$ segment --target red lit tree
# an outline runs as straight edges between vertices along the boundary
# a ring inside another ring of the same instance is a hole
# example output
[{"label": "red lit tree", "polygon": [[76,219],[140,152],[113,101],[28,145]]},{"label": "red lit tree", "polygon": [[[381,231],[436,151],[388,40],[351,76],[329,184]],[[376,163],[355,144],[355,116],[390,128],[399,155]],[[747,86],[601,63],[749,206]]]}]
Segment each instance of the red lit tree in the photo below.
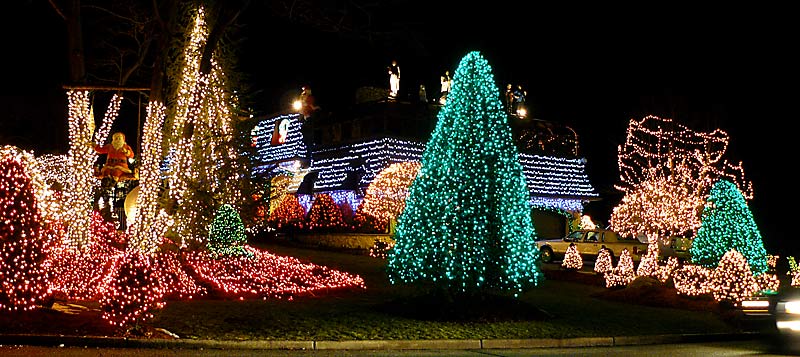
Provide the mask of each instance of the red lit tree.
[{"label": "red lit tree", "polygon": [[271,214],[269,218],[269,221],[278,228],[285,227],[293,227],[302,228],[305,215],[305,210],[300,204],[296,195],[290,194],[286,194],[280,201],[275,209]]},{"label": "red lit tree", "polygon": [[49,237],[41,222],[41,218],[31,180],[19,158],[12,154],[0,156],[0,310],[29,310],[35,308],[36,304],[48,294],[47,275],[43,265],[46,259]]},{"label": "red lit tree", "polygon": [[101,305],[103,313],[103,318],[113,325],[124,327],[133,327],[153,317],[153,312],[163,307],[165,291],[158,280],[158,274],[154,258],[136,251],[130,251],[120,258],[116,272],[107,291],[101,298]]},{"label": "red lit tree", "polygon": [[309,229],[333,229],[343,227],[345,226],[340,209],[329,194],[318,194],[315,198],[309,211],[308,222]]}]

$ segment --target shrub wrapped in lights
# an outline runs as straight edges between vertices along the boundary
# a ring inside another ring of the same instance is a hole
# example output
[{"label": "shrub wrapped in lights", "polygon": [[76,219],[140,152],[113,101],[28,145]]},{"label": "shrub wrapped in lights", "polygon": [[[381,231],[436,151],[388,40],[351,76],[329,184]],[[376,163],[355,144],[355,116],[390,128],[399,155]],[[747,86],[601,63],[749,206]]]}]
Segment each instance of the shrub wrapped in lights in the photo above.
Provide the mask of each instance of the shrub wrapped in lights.
[{"label": "shrub wrapped in lights", "polygon": [[580,270],[583,266],[583,260],[575,244],[571,243],[567,250],[566,250],[564,259],[562,263],[562,267],[573,270]]},{"label": "shrub wrapped in lights", "polygon": [[636,272],[636,275],[641,276],[654,276],[657,274],[658,262],[659,249],[657,243],[649,243],[647,250],[647,254],[641,259]]},{"label": "shrub wrapped in lights", "polygon": [[594,267],[594,271],[599,274],[605,274],[611,272],[613,268],[611,255],[608,249],[602,248],[598,253]]},{"label": "shrub wrapped in lights", "polygon": [[679,263],[677,257],[672,256],[668,258],[666,265],[658,266],[656,273],[656,277],[663,283],[666,283],[673,274],[673,273],[678,267]]},{"label": "shrub wrapped in lights", "polygon": [[100,300],[103,318],[113,325],[122,327],[127,326],[134,326],[152,318],[155,310],[162,308],[165,304],[164,300],[165,290],[158,280],[158,273],[156,264],[151,256],[134,251],[130,251],[123,256],[115,267],[115,271],[106,292]]},{"label": "shrub wrapped in lights", "polygon": [[343,220],[341,211],[333,199],[329,194],[318,194],[315,198],[309,211],[308,218],[308,227],[312,230],[332,230],[345,227],[346,225]]},{"label": "shrub wrapped in lights", "polygon": [[698,265],[684,265],[684,266],[674,271],[673,276],[674,285],[679,294],[690,296],[697,296],[710,293],[711,286],[710,281],[712,270]]},{"label": "shrub wrapped in lights", "polygon": [[626,286],[635,279],[635,277],[632,258],[629,251],[626,248],[622,250],[618,264],[610,273],[605,274],[606,287],[609,288],[621,286]]},{"label": "shrub wrapped in lights", "polygon": [[752,296],[758,289],[758,285],[744,256],[735,250],[731,250],[723,256],[718,266],[712,273],[710,277],[710,289],[716,301],[721,301],[725,300],[735,303],[739,303],[746,297]]},{"label": "shrub wrapped in lights", "polygon": [[247,242],[244,226],[238,212],[230,204],[223,204],[217,211],[209,231],[208,248],[214,257],[246,255],[247,251],[244,247]]},{"label": "shrub wrapped in lights", "polygon": [[274,211],[270,215],[269,222],[278,229],[285,228],[302,228],[304,225],[305,210],[300,204],[297,196],[293,194],[286,194],[281,199]]},{"label": "shrub wrapped in lights", "polygon": [[50,293],[48,288],[46,267],[45,263],[52,237],[43,224],[31,180],[19,158],[4,152],[0,156],[0,310],[31,310]]}]

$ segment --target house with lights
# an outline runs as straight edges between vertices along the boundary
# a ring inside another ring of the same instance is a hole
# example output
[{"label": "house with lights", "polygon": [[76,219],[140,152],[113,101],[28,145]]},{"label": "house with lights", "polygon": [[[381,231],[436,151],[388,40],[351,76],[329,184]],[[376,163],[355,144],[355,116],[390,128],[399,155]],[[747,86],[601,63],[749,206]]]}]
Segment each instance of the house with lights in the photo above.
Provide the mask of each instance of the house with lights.
[{"label": "house with lights", "polygon": [[[393,163],[412,161],[420,161],[427,141],[436,123],[436,116],[441,105],[395,101],[375,101],[356,105],[348,110],[328,117],[306,119],[301,114],[288,113],[258,118],[259,121],[250,134],[256,153],[253,162],[255,175],[270,176],[286,172],[297,178],[288,189],[290,193],[295,193],[307,213],[315,194],[329,193],[339,205],[346,202],[355,210],[362,199],[366,189],[379,173]],[[533,216],[540,237],[562,237],[569,229],[568,224],[582,212],[584,203],[600,199],[586,172],[586,160],[578,155],[578,137],[570,127],[536,119],[525,119],[509,116],[510,122],[529,190]]]}]

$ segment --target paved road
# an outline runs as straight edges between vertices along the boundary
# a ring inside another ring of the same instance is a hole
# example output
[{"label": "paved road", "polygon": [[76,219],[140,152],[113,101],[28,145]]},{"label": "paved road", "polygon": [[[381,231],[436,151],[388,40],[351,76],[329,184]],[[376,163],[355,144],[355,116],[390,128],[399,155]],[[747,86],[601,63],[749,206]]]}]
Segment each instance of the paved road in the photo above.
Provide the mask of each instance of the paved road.
[{"label": "paved road", "polygon": [[675,344],[611,347],[563,348],[529,349],[506,349],[458,350],[407,350],[401,351],[379,350],[353,351],[344,350],[316,351],[284,350],[226,350],[166,349],[124,349],[102,348],[68,348],[21,346],[0,346],[0,356],[8,357],[17,356],[134,356],[138,357],[153,356],[312,356],[374,357],[393,356],[415,356],[482,357],[491,356],[508,357],[531,356],[694,356],[702,357],[719,356],[778,356],[785,355],[775,351],[774,344],[767,340],[750,340],[744,341]]}]

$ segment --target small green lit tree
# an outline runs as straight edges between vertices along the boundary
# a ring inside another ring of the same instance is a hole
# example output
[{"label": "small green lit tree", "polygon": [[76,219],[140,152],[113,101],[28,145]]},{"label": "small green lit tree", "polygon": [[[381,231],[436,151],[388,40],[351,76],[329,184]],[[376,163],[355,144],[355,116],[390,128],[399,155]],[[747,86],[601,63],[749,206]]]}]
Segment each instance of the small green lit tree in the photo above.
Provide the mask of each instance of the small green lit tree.
[{"label": "small green lit tree", "polygon": [[724,255],[731,250],[739,252],[745,257],[753,274],[758,275],[767,271],[767,256],[759,230],[743,196],[735,184],[725,180],[720,180],[713,186],[702,214],[701,225],[691,247],[690,252],[692,261],[703,266],[711,268],[716,267]]},{"label": "small green lit tree", "polygon": [[215,257],[228,256],[249,255],[245,247],[247,241],[243,223],[237,211],[230,204],[223,204],[217,211],[209,230],[208,248]]}]

